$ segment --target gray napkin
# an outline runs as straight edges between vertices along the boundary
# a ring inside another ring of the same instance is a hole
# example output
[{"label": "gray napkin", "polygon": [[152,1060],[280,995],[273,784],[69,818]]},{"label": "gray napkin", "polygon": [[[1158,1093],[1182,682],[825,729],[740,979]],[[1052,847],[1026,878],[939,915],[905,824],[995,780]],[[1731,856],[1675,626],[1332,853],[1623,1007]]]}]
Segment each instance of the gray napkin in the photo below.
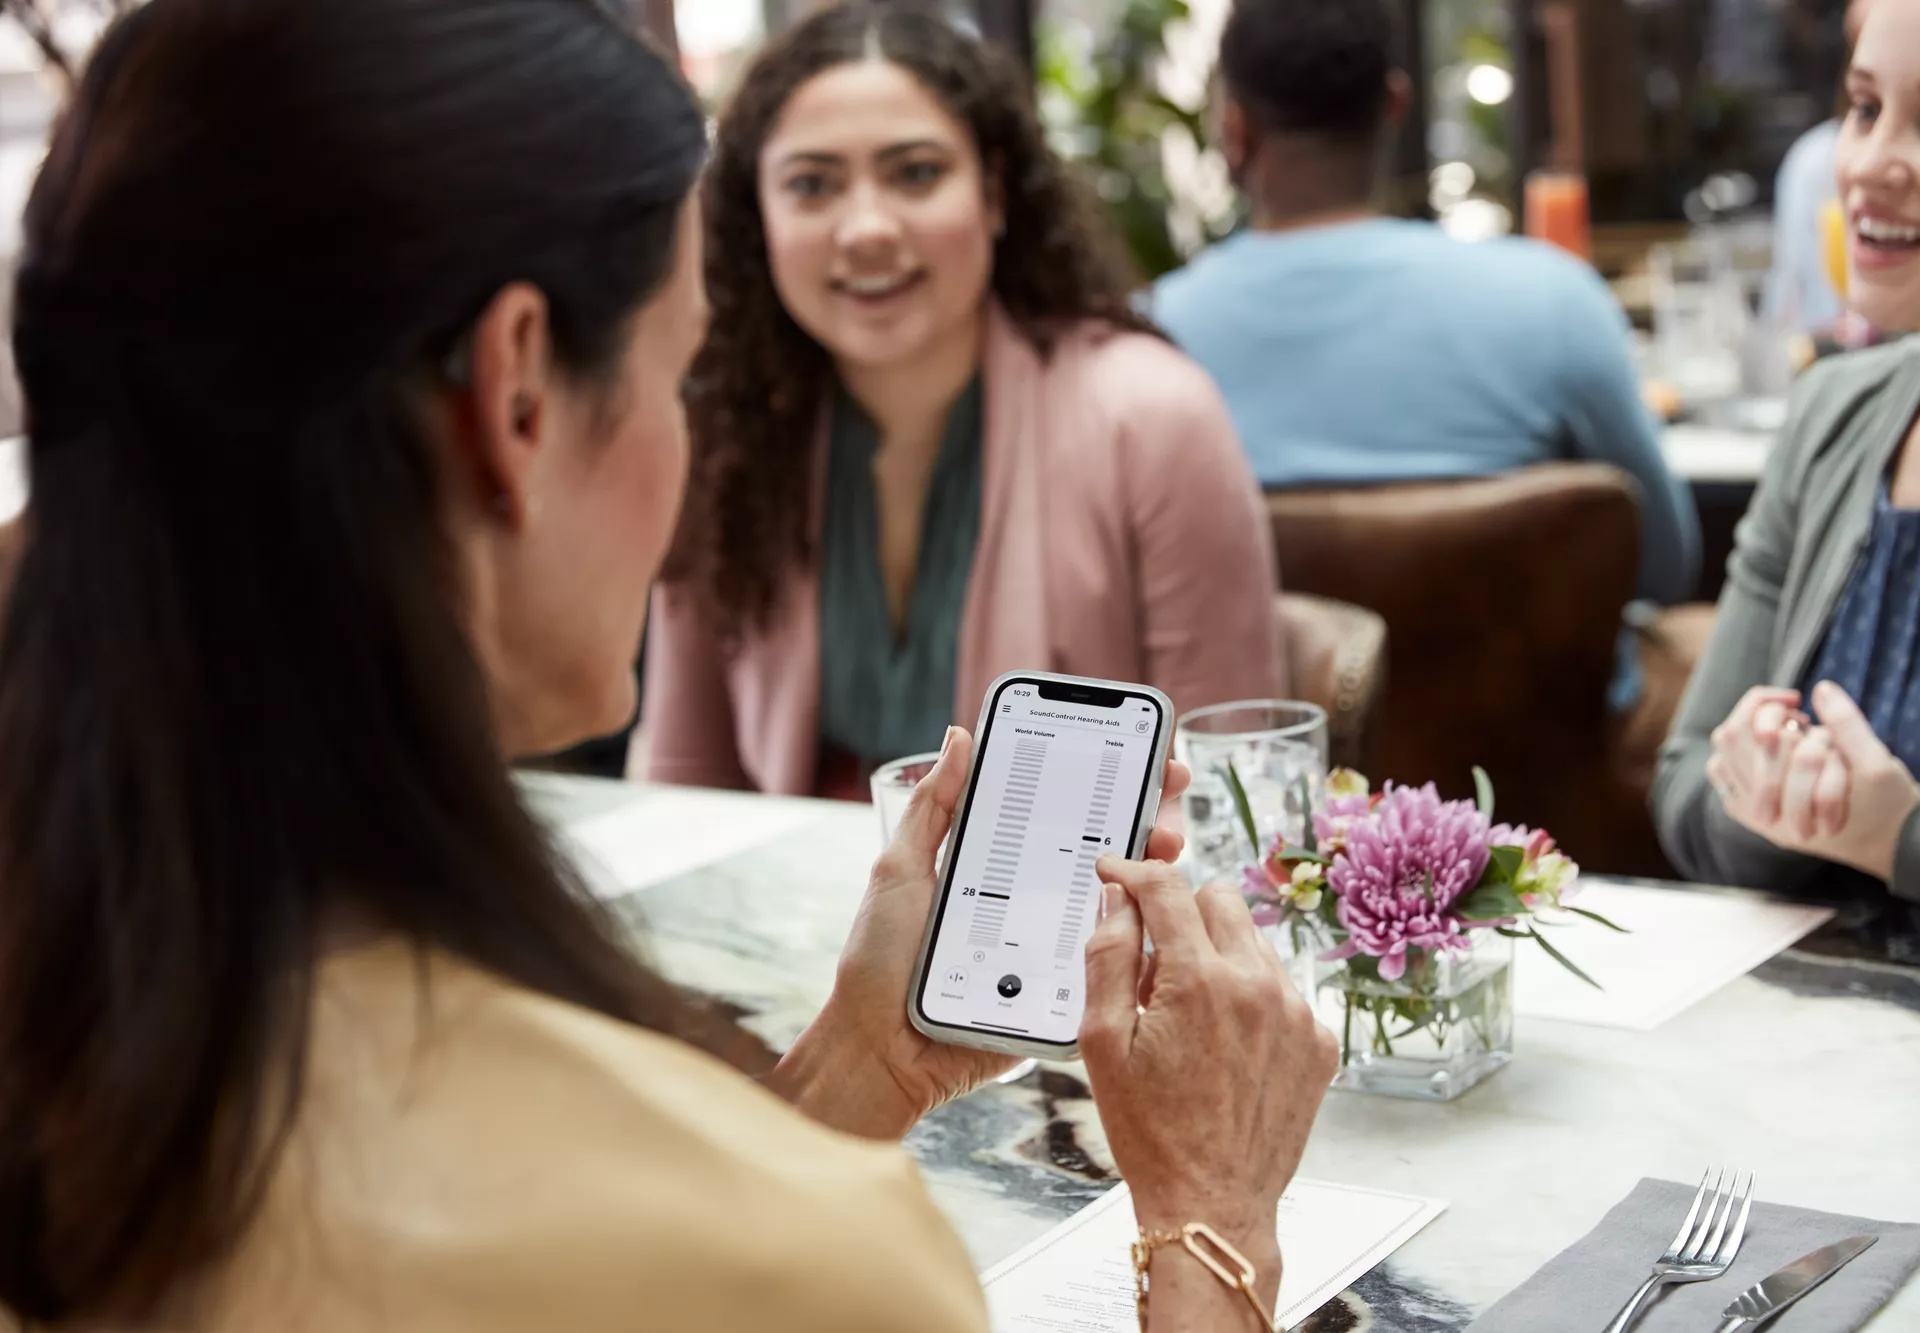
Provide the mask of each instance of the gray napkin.
[{"label": "gray napkin", "polygon": [[[1725,1276],[1708,1282],[1670,1286],[1651,1300],[1634,1326],[1635,1333],[1714,1333],[1720,1313],[1747,1288],[1811,1251],[1853,1235],[1878,1234],[1880,1241],[1778,1318],[1763,1326],[1767,1333],[1853,1333],[1888,1302],[1920,1265],[1920,1225],[1896,1224],[1834,1215],[1756,1201],[1738,1259]],[[1594,1230],[1552,1260],[1470,1326],[1471,1333],[1600,1333],[1643,1281],[1682,1223],[1698,1186],[1645,1178]]]}]

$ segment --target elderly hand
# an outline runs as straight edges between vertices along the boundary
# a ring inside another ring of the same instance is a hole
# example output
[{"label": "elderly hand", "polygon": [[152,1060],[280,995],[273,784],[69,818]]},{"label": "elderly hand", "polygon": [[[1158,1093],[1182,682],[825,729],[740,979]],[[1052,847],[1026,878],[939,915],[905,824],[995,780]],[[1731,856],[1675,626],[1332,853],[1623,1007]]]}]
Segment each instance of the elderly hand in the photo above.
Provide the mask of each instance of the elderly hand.
[{"label": "elderly hand", "polygon": [[1740,824],[1784,849],[1847,865],[1890,881],[1901,829],[1920,803],[1920,784],[1878,738],[1855,702],[1839,687],[1825,682],[1815,690],[1813,703],[1821,725],[1810,730],[1786,716],[1775,733],[1772,754],[1760,759],[1761,742],[1729,736],[1724,752],[1719,731],[1707,771],[1729,814]]},{"label": "elderly hand", "polygon": [[[908,1022],[908,994],[918,951],[938,889],[937,857],[963,795],[973,741],[964,729],[949,729],[940,761],[914,792],[891,843],[874,866],[868,889],[846,944],[827,1005],[770,1077],[770,1084],[811,1115],[833,1127],[870,1137],[898,1139],[930,1110],[1009,1070],[1017,1061],[1001,1054],[932,1042]],[[1158,827],[1148,835],[1148,856],[1168,860],[1178,858],[1185,841],[1179,834]],[[1176,802],[1191,780],[1185,765],[1169,763],[1162,790],[1162,802]]]},{"label": "elderly hand", "polygon": [[[1106,887],[1103,919],[1088,947],[1088,1004],[1081,1032],[1082,1053],[1114,1160],[1131,1187],[1140,1225],[1159,1230],[1205,1221],[1243,1250],[1267,1280],[1277,1281],[1277,1266],[1261,1262],[1273,1250],[1275,1207],[1301,1159],[1308,1135],[1338,1064],[1337,1046],[1292,984],[1281,960],[1257,930],[1239,890],[1218,884],[1193,892],[1179,871],[1166,864],[1128,862],[1108,856],[1098,866]],[[1147,937],[1155,948],[1152,984],[1145,986]]]}]

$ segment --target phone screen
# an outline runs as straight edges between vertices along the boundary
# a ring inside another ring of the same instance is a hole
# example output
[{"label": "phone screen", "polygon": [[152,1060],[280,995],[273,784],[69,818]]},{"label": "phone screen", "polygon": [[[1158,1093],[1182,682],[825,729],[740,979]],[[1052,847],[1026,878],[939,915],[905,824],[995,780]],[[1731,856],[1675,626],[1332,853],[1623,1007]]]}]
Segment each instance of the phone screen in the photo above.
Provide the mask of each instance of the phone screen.
[{"label": "phone screen", "polygon": [[1097,859],[1108,852],[1127,855],[1148,794],[1156,787],[1149,771],[1165,721],[1160,703],[1148,694],[1016,678],[1002,683],[990,706],[966,804],[962,811],[917,1002],[930,1022],[1071,1047],[1077,1039],[1084,1005],[1084,947],[1098,919]]}]

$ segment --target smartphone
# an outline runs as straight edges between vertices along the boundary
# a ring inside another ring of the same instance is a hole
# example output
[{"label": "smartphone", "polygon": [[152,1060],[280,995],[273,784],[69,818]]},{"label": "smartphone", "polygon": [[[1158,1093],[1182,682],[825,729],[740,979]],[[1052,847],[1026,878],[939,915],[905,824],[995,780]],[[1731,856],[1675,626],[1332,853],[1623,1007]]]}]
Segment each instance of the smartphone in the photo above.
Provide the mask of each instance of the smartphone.
[{"label": "smartphone", "polygon": [[1085,999],[1084,947],[1098,922],[1101,886],[1094,866],[1106,853],[1140,857],[1156,818],[1173,724],[1173,708],[1167,696],[1149,686],[1017,671],[993,682],[979,720],[972,766],[942,864],[940,883],[908,998],[912,1026],[934,1040],[1050,1060],[1074,1060]]}]

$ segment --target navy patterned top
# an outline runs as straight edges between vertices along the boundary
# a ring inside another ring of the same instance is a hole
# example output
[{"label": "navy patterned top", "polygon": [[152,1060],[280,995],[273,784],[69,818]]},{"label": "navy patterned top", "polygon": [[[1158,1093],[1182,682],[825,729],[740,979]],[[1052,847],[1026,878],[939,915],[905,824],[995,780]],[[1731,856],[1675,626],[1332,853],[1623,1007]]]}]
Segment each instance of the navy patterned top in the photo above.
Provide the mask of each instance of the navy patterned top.
[{"label": "navy patterned top", "polygon": [[1823,644],[1803,685],[1808,689],[1822,681],[1833,681],[1854,698],[1870,721],[1876,734],[1910,769],[1920,773],[1920,510],[1895,509],[1884,480],[1877,496],[1869,544],[1849,580]]}]

